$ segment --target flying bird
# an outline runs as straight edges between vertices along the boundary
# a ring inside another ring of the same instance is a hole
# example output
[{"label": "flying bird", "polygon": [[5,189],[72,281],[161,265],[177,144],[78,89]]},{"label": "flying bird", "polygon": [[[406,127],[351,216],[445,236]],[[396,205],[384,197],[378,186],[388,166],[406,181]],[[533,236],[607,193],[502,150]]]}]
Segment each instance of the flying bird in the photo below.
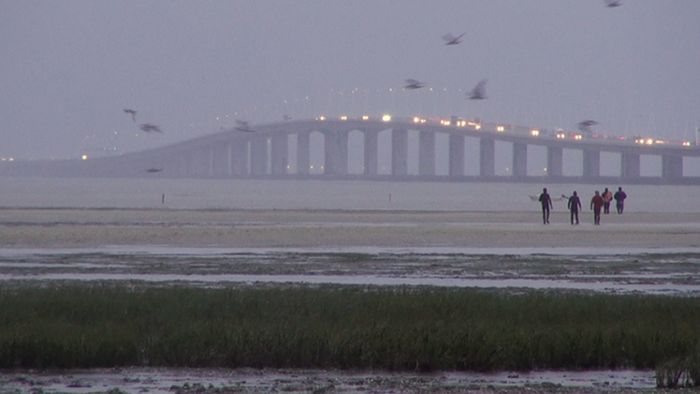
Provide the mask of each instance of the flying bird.
[{"label": "flying bird", "polygon": [[255,131],[251,129],[248,121],[236,120],[235,119],[235,123],[238,125],[235,128],[236,130],[244,132],[251,132]]},{"label": "flying bird", "polygon": [[136,113],[138,112],[132,109],[124,109],[124,112],[131,115],[133,121],[136,122]]},{"label": "flying bird", "polygon": [[467,92],[468,98],[474,100],[478,100],[487,99],[486,95],[485,88],[488,79],[483,79],[469,92]]},{"label": "flying bird", "polygon": [[585,120],[578,123],[577,126],[580,131],[588,133],[591,133],[591,126],[594,126],[598,124],[598,122],[591,120]]},{"label": "flying bird", "polygon": [[466,33],[464,33],[460,35],[455,37],[451,33],[447,33],[447,34],[442,36],[442,39],[447,42],[446,43],[445,45],[456,45],[462,42],[461,39]]},{"label": "flying bird", "polygon": [[419,89],[425,86],[425,83],[418,81],[414,79],[407,79],[405,80],[406,86],[405,84],[404,89],[411,90]]},{"label": "flying bird", "polygon": [[161,168],[150,168],[144,171],[147,171],[145,172],[152,173],[156,173],[164,170]]},{"label": "flying bird", "polygon": [[140,124],[140,129],[144,131],[145,132],[155,132],[162,133],[162,131],[158,125],[150,124],[151,123],[146,123],[141,125]]},{"label": "flying bird", "polygon": [[622,1],[620,0],[604,0],[606,4],[607,7],[612,8],[617,7],[622,5]]}]

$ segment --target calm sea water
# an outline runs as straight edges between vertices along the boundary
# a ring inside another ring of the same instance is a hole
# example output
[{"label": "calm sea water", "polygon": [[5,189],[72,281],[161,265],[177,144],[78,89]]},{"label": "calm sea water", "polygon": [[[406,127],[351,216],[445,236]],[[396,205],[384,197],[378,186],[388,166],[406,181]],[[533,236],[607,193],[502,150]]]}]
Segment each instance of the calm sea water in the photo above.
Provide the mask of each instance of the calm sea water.
[{"label": "calm sea water", "polygon": [[[539,211],[539,205],[528,197],[538,195],[545,186],[553,197],[568,195],[575,189],[581,197],[585,211],[594,191],[607,187],[615,191],[619,185],[587,185],[483,183],[394,182],[295,180],[281,181],[239,180],[85,179],[18,178],[0,178],[0,207],[135,208],[205,209],[247,209],[396,210],[454,211]],[[625,206],[626,212],[687,212],[700,213],[700,186],[680,186],[622,185],[628,196]],[[554,201],[554,210],[566,210],[566,200]]]}]

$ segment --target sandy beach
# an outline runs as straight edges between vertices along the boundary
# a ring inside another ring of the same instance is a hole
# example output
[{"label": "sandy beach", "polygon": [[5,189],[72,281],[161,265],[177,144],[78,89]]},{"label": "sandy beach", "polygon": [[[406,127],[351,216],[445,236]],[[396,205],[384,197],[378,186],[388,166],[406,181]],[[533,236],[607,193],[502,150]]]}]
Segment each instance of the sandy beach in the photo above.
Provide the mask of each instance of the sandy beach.
[{"label": "sandy beach", "polygon": [[603,247],[626,248],[700,248],[700,213],[632,213],[603,215],[600,226],[593,226],[591,212],[582,212],[580,225],[570,225],[567,212],[553,212],[549,225],[543,225],[539,212],[462,212],[298,210],[183,210],[161,209],[4,209],[0,210],[0,245],[4,248],[79,248],[108,246],[149,245],[192,247],[264,248],[382,247],[529,248]]}]

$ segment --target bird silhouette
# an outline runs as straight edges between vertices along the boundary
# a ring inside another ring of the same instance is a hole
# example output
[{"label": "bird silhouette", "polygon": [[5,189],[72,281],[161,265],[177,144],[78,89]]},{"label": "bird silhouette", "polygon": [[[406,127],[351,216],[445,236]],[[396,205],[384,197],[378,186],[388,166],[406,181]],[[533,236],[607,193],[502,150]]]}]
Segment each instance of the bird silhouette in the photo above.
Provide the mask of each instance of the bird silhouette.
[{"label": "bird silhouette", "polygon": [[132,109],[124,109],[123,111],[126,113],[131,115],[133,121],[136,122],[136,113],[138,112]]},{"label": "bird silhouette", "polygon": [[162,132],[161,128],[157,125],[152,124],[148,123],[145,123],[140,125],[140,129],[144,131],[145,132],[155,132],[162,133]]},{"label": "bird silhouette", "polygon": [[446,43],[445,45],[456,45],[462,42],[461,39],[466,33],[464,33],[458,36],[454,36],[450,33],[448,33],[444,35],[443,34],[442,39],[447,42]]},{"label": "bird silhouette", "polygon": [[608,8],[613,8],[618,7],[622,5],[622,1],[620,0],[604,0]]},{"label": "bird silhouette", "polygon": [[585,120],[578,123],[577,126],[580,131],[588,133],[591,133],[591,126],[597,125],[599,123],[598,122],[591,120]]},{"label": "bird silhouette", "polygon": [[150,168],[144,171],[147,171],[145,172],[151,173],[155,173],[163,171],[163,169],[161,168]]},{"label": "bird silhouette", "polygon": [[475,100],[479,100],[486,99],[486,95],[485,88],[488,79],[482,79],[471,91],[467,93],[469,99]]},{"label": "bird silhouette", "polygon": [[425,83],[419,81],[414,79],[407,79],[405,80],[406,86],[405,84],[404,89],[411,90],[419,89],[425,86]]},{"label": "bird silhouette", "polygon": [[235,119],[235,123],[238,125],[235,128],[236,130],[244,132],[251,132],[255,131],[251,129],[248,121],[236,120]]}]

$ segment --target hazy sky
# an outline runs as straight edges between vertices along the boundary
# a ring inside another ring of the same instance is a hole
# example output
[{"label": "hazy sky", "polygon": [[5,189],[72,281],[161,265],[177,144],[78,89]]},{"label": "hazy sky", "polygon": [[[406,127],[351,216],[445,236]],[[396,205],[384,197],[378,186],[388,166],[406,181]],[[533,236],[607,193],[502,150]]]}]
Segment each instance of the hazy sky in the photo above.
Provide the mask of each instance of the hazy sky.
[{"label": "hazy sky", "polygon": [[[602,0],[430,0],[356,0],[144,1],[0,0],[0,157],[29,158],[74,157],[112,147],[124,152],[189,139],[232,126],[236,118],[258,123],[280,121],[285,113],[298,119],[332,115],[458,116],[534,127],[575,129],[576,123],[587,118],[599,121],[596,131],[607,134],[689,140],[700,121],[700,0],[625,0],[623,7],[607,8]],[[465,100],[465,95],[481,78],[489,78],[486,101]],[[401,90],[406,78],[421,80],[428,86],[418,91]],[[441,35],[466,33],[461,44],[445,47]],[[148,122],[161,126],[163,134],[143,134],[137,125]],[[127,108],[138,110],[136,123],[122,110]]]}]

